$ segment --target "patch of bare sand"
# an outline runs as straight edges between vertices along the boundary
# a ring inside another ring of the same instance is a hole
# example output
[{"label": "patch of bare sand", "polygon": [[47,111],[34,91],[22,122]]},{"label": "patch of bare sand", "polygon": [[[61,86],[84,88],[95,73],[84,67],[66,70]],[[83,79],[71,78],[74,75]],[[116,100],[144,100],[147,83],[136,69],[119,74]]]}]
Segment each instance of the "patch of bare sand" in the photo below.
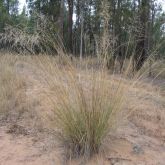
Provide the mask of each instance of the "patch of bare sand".
[{"label": "patch of bare sand", "polygon": [[48,151],[44,148],[45,146],[44,141],[36,142],[34,137],[21,135],[17,135],[15,136],[12,134],[7,133],[7,129],[8,130],[6,127],[0,127],[0,165],[45,165],[49,164],[52,165],[57,164],[61,164],[61,162],[59,154],[55,148],[54,146],[54,150]]}]

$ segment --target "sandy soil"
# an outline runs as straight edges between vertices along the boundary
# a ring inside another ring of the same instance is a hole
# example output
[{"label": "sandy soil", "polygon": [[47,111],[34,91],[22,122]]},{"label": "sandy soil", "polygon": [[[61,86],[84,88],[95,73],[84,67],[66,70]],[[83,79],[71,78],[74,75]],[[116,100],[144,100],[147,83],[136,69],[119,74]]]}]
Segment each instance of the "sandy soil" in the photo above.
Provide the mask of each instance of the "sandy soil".
[{"label": "sandy soil", "polygon": [[[128,120],[124,122],[120,125],[115,133],[108,136],[106,144],[102,146],[107,148],[105,153],[96,156],[91,160],[90,160],[85,164],[112,165],[165,165],[165,105],[163,96],[159,96],[152,93],[150,89],[154,87],[157,91],[157,85],[149,87],[145,83],[143,92],[139,92],[138,88],[135,88],[130,94],[130,99],[127,105],[130,108],[136,107],[136,110],[129,116]],[[48,131],[45,125],[45,129],[36,124],[40,119],[34,117],[31,121],[27,121],[25,125],[21,119],[15,124],[8,122],[7,124],[2,122],[0,128],[0,165],[44,165],[79,164],[83,164],[84,162],[80,160],[74,160],[66,163],[62,148],[54,138],[54,133]],[[40,94],[39,91],[44,88],[44,80],[38,78],[37,74],[41,74],[41,73],[27,64],[20,64],[18,63],[16,67],[20,76],[26,77],[27,83],[26,95],[28,101],[33,100],[31,108],[33,108],[34,114],[38,111],[43,112],[45,104],[41,104],[42,97],[38,100]],[[32,130],[33,126],[37,129]],[[24,119],[26,120],[26,114]]]}]

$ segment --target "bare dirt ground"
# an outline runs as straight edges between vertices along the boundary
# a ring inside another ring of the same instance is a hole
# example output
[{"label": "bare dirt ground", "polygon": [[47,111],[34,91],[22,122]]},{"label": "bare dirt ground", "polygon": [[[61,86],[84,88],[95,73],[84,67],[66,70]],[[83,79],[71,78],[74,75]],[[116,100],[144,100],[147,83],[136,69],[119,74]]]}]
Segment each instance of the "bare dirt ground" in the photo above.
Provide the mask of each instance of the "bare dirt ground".
[{"label": "bare dirt ground", "polygon": [[[109,144],[102,147],[107,148],[105,153],[97,155],[87,162],[86,164],[111,165],[165,165],[165,103],[164,94],[160,95],[151,92],[151,88],[158,91],[160,84],[155,83],[154,86],[149,86],[145,83],[141,90],[138,87],[131,91],[129,101],[126,107],[131,108],[136,107],[134,112],[129,116],[128,120],[122,123],[114,134],[110,134],[107,140]],[[75,160],[66,162],[62,147],[58,143],[55,139],[53,131],[49,131],[46,125],[42,126],[42,121],[37,117],[36,113],[41,113],[50,107],[41,101],[45,98],[40,97],[40,92],[44,87],[44,81],[40,72],[25,63],[21,64],[18,63],[16,67],[18,74],[26,78],[26,98],[29,103],[30,101],[29,107],[33,112],[33,113],[30,121],[27,113],[25,113],[23,118],[21,118],[15,123],[8,121],[7,123],[1,122],[0,129],[0,165],[52,165],[71,164],[69,165],[83,164],[82,160]],[[165,80],[161,81],[164,83]]]}]

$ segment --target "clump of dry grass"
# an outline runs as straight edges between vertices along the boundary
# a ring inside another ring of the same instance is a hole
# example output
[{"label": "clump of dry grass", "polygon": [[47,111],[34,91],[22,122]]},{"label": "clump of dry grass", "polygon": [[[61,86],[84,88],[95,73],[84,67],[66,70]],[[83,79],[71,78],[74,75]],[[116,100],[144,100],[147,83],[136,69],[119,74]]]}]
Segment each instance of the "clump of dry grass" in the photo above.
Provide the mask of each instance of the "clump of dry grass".
[{"label": "clump of dry grass", "polygon": [[17,60],[17,57],[9,55],[1,55],[0,58],[0,113],[3,118],[7,119],[8,116],[16,112],[18,116],[19,116],[23,109],[22,110],[22,105],[23,101],[25,98],[24,94],[25,94],[24,90],[25,85],[25,81],[18,76],[14,67],[15,64]]},{"label": "clump of dry grass", "polygon": [[165,60],[163,59],[159,60],[149,59],[146,64],[147,66],[148,64],[149,70],[149,75],[153,77],[161,78],[165,78]]},{"label": "clump of dry grass", "polygon": [[[100,65],[100,58],[99,61],[99,65],[96,70],[95,66],[82,66],[82,62],[74,64],[72,60],[64,54],[61,55],[62,61],[65,61],[65,65],[57,63],[54,57],[49,57],[43,56],[37,60],[39,65],[45,74],[45,78],[50,90],[46,92],[47,98],[53,105],[53,109],[51,114],[49,114],[53,123],[53,127],[56,128],[57,133],[59,138],[66,148],[69,157],[76,157],[81,155],[89,157],[99,152],[102,145],[107,136],[111,131],[115,129],[118,123],[121,123],[122,120],[126,119],[134,109],[126,109],[124,105],[126,102],[130,91],[136,84],[140,85],[142,80],[147,77],[149,72],[149,68],[143,68],[143,73],[141,70],[133,75],[132,72],[132,58],[128,61],[122,75],[109,75],[104,64],[106,64],[104,60]],[[129,77],[129,81],[125,80]]]},{"label": "clump of dry grass", "polygon": [[[52,24],[46,17],[42,16],[41,16],[36,13],[36,18],[39,23],[38,22],[38,27],[30,30],[29,27],[22,28],[21,26],[9,26],[11,25],[6,26],[3,33],[0,33],[0,45],[1,43],[0,49],[14,53],[25,54],[29,54],[33,55],[41,53],[54,54],[57,52],[55,45],[58,45],[57,40],[59,37],[55,32],[55,28]],[[61,42],[60,43],[62,46]]]},{"label": "clump of dry grass", "polygon": [[[69,62],[64,65],[60,65],[55,61],[53,57],[46,57],[43,56],[37,60],[41,62],[37,64],[45,73],[45,78],[50,90],[46,92],[47,98],[53,105],[53,110],[51,114],[50,114],[53,125],[57,130],[58,136],[67,149],[68,153],[70,157],[84,155],[89,157],[96,153],[98,153],[103,142],[105,138],[111,129],[115,128],[117,121],[118,121],[119,113],[122,109],[123,101],[127,91],[121,77],[115,82],[113,78],[109,79],[106,72],[105,67],[102,67],[96,71],[93,69],[88,70],[84,69],[84,70],[75,67],[72,63],[69,58],[63,56],[64,60]],[[129,87],[131,89],[131,83]]]}]

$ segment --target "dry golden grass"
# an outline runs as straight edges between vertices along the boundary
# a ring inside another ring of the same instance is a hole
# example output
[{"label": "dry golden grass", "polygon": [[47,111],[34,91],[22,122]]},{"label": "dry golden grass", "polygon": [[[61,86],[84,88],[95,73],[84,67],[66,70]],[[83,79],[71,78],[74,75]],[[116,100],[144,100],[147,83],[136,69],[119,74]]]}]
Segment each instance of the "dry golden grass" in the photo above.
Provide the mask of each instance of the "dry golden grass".
[{"label": "dry golden grass", "polygon": [[58,136],[61,141],[66,148],[68,153],[67,153],[69,157],[84,155],[89,157],[96,153],[98,153],[102,144],[108,133],[116,128],[118,122],[123,120],[127,117],[130,112],[122,111],[124,110],[123,105],[125,104],[129,91],[138,83],[140,78],[139,73],[135,76],[130,81],[126,81],[123,76],[126,76],[130,73],[131,63],[127,63],[127,68],[124,75],[122,76],[109,76],[105,68],[102,63],[96,70],[94,65],[89,70],[88,64],[86,64],[86,67],[83,67],[81,62],[75,65],[72,60],[65,56],[61,56],[62,60],[66,62],[64,66],[56,62],[56,58],[52,57],[45,56],[41,56],[34,59],[37,65],[43,72],[45,76],[45,81],[49,89],[45,91],[47,98],[54,107],[50,116],[51,120],[54,124],[53,127],[56,128]]},{"label": "dry golden grass", "polygon": [[3,117],[6,118],[8,117],[10,113],[14,113],[17,112],[18,117],[21,112],[22,114],[23,109],[24,109],[22,104],[24,103],[25,99],[25,90],[24,92],[25,86],[25,80],[24,80],[17,75],[15,65],[16,62],[18,57],[14,56],[7,55],[1,55],[0,58],[0,114],[3,114]]},{"label": "dry golden grass", "polygon": [[[42,72],[42,78],[45,83],[46,88],[41,88],[40,94],[46,94],[45,101],[53,104],[53,111],[47,114],[53,122],[59,136],[61,141],[65,146],[69,152],[69,156],[73,156],[86,155],[90,156],[95,153],[99,152],[99,149],[110,128],[114,127],[116,117],[121,107],[123,96],[124,88],[120,80],[115,86],[113,81],[111,82],[107,81],[107,72],[101,68],[96,71],[92,69],[90,70],[86,69],[82,70],[74,65],[70,59],[66,57],[60,57],[60,60],[56,58],[45,56],[31,57],[3,56],[0,58],[2,63],[1,67],[4,68],[1,73],[1,113],[11,113],[11,110],[17,111],[17,106],[22,104],[23,95],[27,94],[23,91],[24,87],[21,77],[16,71],[18,69],[16,65],[19,61],[26,62],[29,66],[38,68],[36,69]],[[46,118],[44,115],[41,117]],[[39,76],[38,79],[42,79]]]},{"label": "dry golden grass", "polygon": [[[57,58],[50,56],[43,56],[45,55],[23,57],[17,56],[6,55],[1,57],[0,74],[0,110],[1,114],[8,114],[16,110],[19,114],[23,110],[22,106],[26,101],[25,97],[28,93],[25,93],[25,77],[27,83],[32,82],[34,87],[30,90],[28,95],[32,99],[36,97],[44,107],[44,111],[38,111],[36,115],[41,116],[44,120],[44,122],[49,124],[56,132],[60,141],[66,149],[67,156],[71,158],[75,156],[85,155],[85,156],[89,157],[99,152],[109,133],[115,130],[118,124],[128,117],[130,113],[137,109],[133,106],[129,107],[131,103],[135,105],[133,101],[128,104],[127,99],[131,100],[130,91],[137,91],[136,85],[143,92],[144,92],[141,79],[148,75],[147,71],[142,74],[140,72],[131,79],[127,77],[130,73],[131,63],[127,62],[127,68],[125,70],[123,75],[119,75],[109,74],[107,70],[100,64],[95,69],[96,59],[92,60],[93,59],[88,60],[88,63],[84,62],[80,63],[65,56],[61,56]],[[19,75],[16,69],[20,69],[17,64],[24,66],[23,70],[24,76]],[[147,86],[148,94],[152,94],[150,90]]]}]

